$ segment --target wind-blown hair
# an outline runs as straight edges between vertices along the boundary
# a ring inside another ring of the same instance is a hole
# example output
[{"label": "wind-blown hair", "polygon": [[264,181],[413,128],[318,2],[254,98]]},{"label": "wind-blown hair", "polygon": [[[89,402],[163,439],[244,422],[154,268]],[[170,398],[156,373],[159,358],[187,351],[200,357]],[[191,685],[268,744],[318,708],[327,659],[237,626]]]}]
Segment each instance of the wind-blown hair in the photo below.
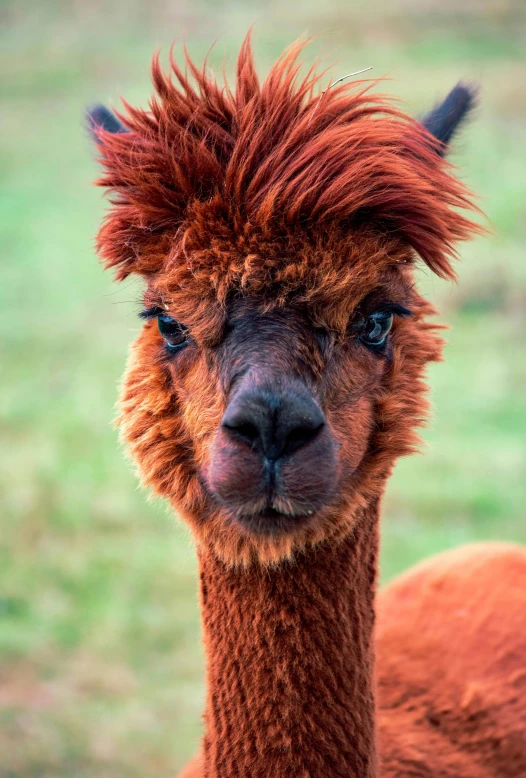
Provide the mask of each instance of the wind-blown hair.
[{"label": "wind-blown hair", "polygon": [[[435,273],[446,278],[454,275],[450,261],[457,241],[469,237],[477,227],[459,211],[474,208],[466,187],[451,175],[451,165],[440,157],[441,144],[419,123],[398,110],[390,98],[371,92],[371,82],[344,83],[318,92],[322,76],[311,70],[302,78],[297,58],[305,43],[295,43],[274,65],[261,85],[256,73],[248,35],[238,57],[235,89],[218,84],[205,68],[198,70],[186,53],[187,68],[183,72],[170,54],[170,73],[163,72],[157,55],[151,68],[156,92],[147,111],[125,105],[119,116],[127,132],[115,133],[94,125],[106,174],[98,182],[112,191],[112,208],[98,237],[98,248],[108,267],[115,267],[119,280],[134,271],[147,277],[170,269],[180,287],[188,273],[205,286],[213,285],[215,298],[224,299],[233,286],[256,289],[272,280],[284,288],[305,286],[305,272],[289,262],[295,234],[306,236],[335,228],[347,231],[371,224],[376,234],[411,247]],[[199,256],[196,250],[224,243],[229,243],[225,267],[218,266],[217,256]],[[281,249],[265,256],[261,245],[279,242]]]}]

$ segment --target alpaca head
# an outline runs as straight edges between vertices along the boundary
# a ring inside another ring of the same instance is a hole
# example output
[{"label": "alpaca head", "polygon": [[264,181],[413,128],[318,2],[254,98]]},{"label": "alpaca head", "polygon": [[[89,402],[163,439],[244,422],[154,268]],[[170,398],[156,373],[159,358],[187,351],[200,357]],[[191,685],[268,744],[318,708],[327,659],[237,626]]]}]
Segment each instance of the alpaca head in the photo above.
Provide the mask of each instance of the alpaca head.
[{"label": "alpaca head", "polygon": [[427,362],[439,358],[441,342],[428,318],[434,310],[414,290],[413,271],[420,260],[441,277],[453,276],[449,259],[456,241],[468,237],[475,227],[461,212],[473,204],[443,158],[446,143],[472,103],[472,93],[460,86],[420,124],[399,112],[388,99],[371,94],[364,82],[313,93],[318,78],[310,73],[301,81],[296,62],[300,46],[285,54],[260,86],[247,40],[239,56],[235,90],[222,87],[188,61],[194,85],[172,59],[170,76],[163,75],[157,59],[152,66],[156,94],[147,112],[127,106],[122,125],[101,106],[89,114],[105,171],[100,183],[112,191],[111,207],[98,236],[99,253],[121,280],[133,272],[145,279],[144,327],[132,351],[121,394],[121,429],[145,483],[167,499],[191,527],[197,539],[230,563],[276,562],[319,540],[351,532],[359,507],[380,493],[396,457],[412,450],[425,409],[423,371]]}]

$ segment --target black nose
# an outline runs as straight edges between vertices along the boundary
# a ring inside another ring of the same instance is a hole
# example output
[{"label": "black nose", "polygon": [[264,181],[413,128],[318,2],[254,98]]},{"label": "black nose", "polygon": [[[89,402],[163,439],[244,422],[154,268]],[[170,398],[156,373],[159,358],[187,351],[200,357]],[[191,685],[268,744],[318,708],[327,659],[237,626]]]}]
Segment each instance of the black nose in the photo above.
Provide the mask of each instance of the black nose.
[{"label": "black nose", "polygon": [[294,388],[287,391],[243,390],[232,400],[226,410],[221,423],[224,430],[237,439],[260,451],[268,459],[274,461],[292,454],[317,436],[325,424],[325,417],[319,406],[308,393]]}]

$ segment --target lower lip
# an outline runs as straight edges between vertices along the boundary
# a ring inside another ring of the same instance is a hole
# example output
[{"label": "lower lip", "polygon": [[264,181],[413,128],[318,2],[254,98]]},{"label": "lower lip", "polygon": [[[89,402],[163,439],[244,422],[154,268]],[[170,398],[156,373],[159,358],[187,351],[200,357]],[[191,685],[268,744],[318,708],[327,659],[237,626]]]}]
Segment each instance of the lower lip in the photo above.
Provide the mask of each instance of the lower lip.
[{"label": "lower lip", "polygon": [[247,514],[238,516],[237,520],[243,527],[257,534],[267,535],[284,533],[294,528],[312,518],[313,514],[292,515],[281,513],[273,509],[269,509],[263,512],[255,514]]}]

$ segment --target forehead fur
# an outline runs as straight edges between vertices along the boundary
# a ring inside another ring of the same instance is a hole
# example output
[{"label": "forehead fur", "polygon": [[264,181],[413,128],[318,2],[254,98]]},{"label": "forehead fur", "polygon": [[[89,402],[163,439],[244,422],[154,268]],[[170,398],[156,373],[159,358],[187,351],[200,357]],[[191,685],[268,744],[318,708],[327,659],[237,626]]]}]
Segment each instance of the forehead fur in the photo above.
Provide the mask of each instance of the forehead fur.
[{"label": "forehead fur", "polygon": [[473,207],[468,191],[452,174],[452,167],[437,153],[437,144],[421,124],[399,111],[388,97],[370,93],[370,84],[355,82],[319,91],[320,77],[312,71],[300,78],[298,57],[304,44],[297,43],[275,63],[263,83],[258,80],[248,36],[239,53],[234,89],[217,83],[205,67],[200,71],[187,56],[184,72],[170,56],[170,73],[164,74],[156,56],[152,68],[155,93],[147,111],[126,106],[120,117],[129,132],[113,134],[97,129],[101,158],[105,172],[99,183],[111,190],[111,207],[98,237],[98,248],[107,266],[116,268],[119,280],[134,272],[147,278],[154,297],[195,317],[213,303],[223,309],[231,293],[249,293],[280,300],[292,291],[328,305],[351,283],[366,279],[371,284],[384,267],[411,263],[417,255],[440,276],[453,276],[450,260],[456,241],[467,238],[477,227],[460,212]]}]

